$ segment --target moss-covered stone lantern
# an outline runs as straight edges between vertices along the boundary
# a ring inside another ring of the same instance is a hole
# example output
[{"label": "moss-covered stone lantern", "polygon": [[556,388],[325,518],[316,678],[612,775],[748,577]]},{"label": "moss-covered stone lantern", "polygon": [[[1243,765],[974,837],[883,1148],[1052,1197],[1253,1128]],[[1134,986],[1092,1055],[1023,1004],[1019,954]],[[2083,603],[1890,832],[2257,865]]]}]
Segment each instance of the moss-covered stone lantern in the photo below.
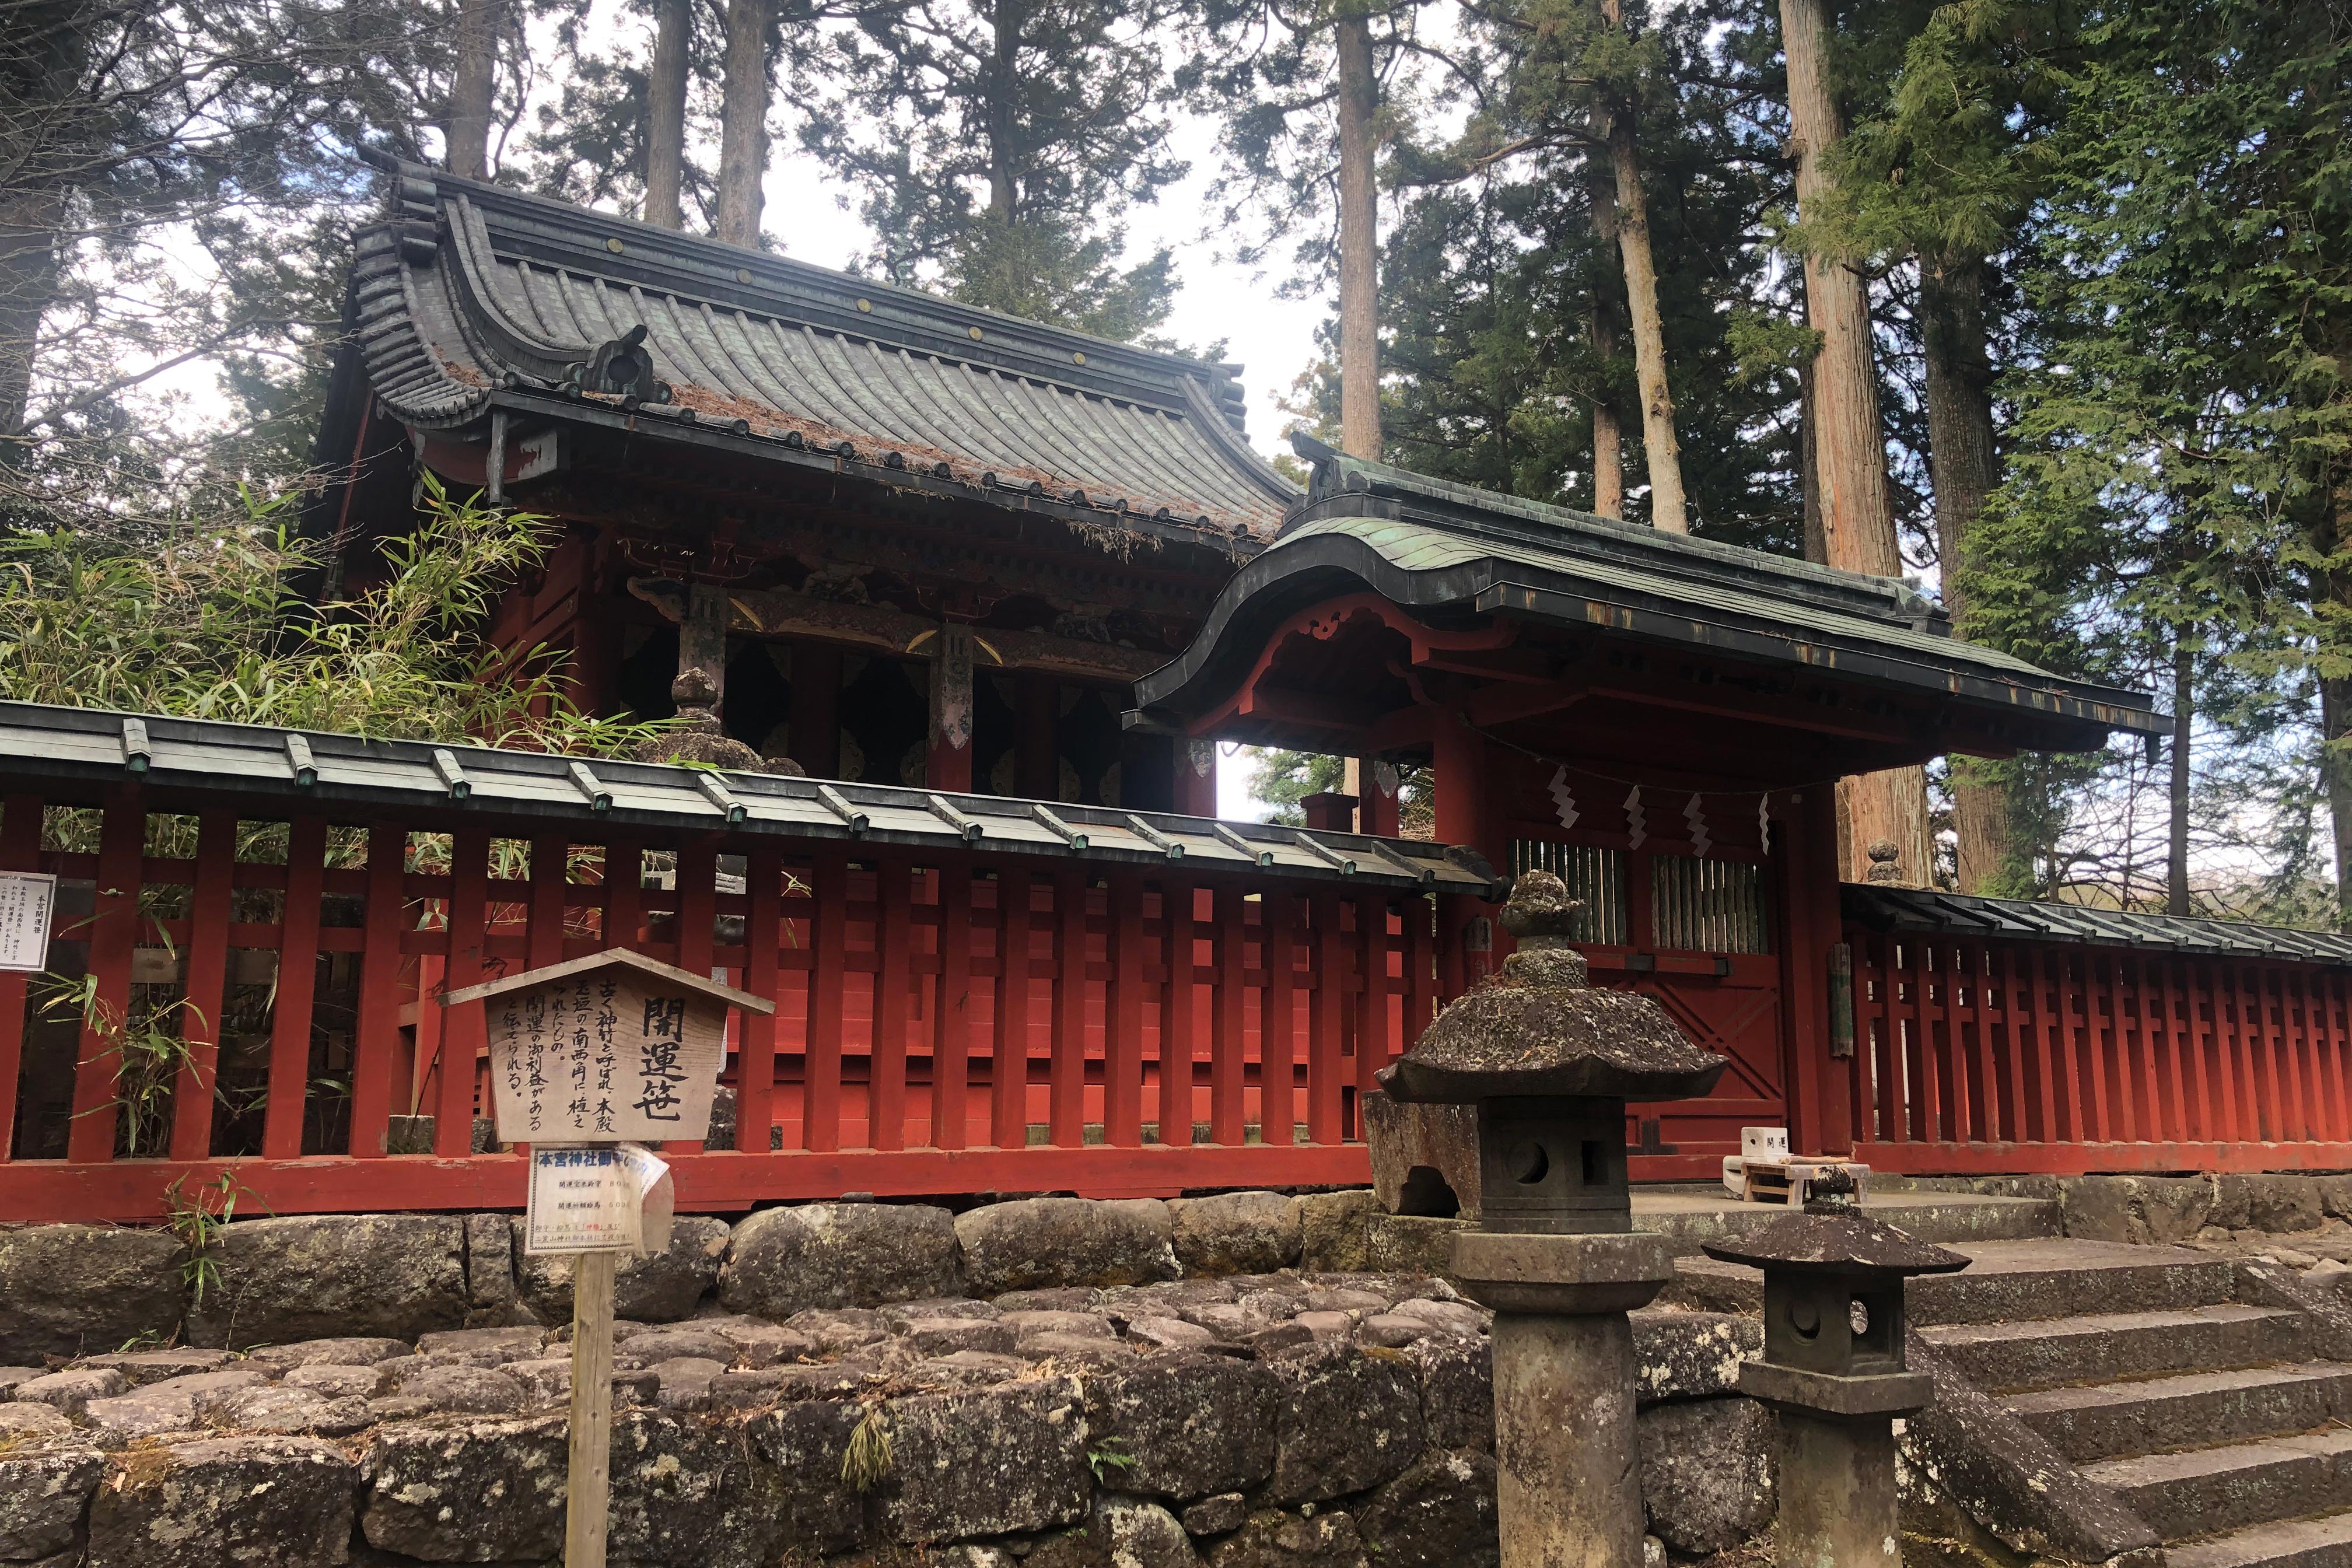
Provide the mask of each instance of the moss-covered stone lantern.
[{"label": "moss-covered stone lantern", "polygon": [[1646,1304],[1672,1276],[1671,1253],[1663,1237],[1633,1232],[1624,1134],[1626,1102],[1704,1097],[1729,1064],[1686,1041],[1654,998],[1593,988],[1569,936],[1579,907],[1555,875],[1533,870],[1519,877],[1501,920],[1518,944],[1498,974],[1450,1005],[1381,1080],[1389,1096],[1404,1102],[1475,1104],[1478,1113],[1483,1222],[1454,1237],[1451,1271],[1465,1291],[1497,1312],[1493,1339],[1502,1568],[1618,1568],[1642,1560],[1643,1512],[1635,1438],[1635,1366],[1627,1311]]},{"label": "moss-covered stone lantern", "polygon": [[1905,1282],[1913,1276],[1953,1272],[1969,1267],[1967,1257],[1921,1241],[1861,1213],[1854,1177],[1834,1168],[1813,1181],[1804,1212],[1778,1218],[1740,1239],[1707,1244],[1706,1252],[1719,1260],[1758,1268],[1764,1273],[1765,1359],[1741,1365],[1738,1387],[1779,1411],[1781,1428],[1780,1511],[1776,1531],[1780,1563],[1815,1568],[1894,1568],[1899,1560],[1894,1420],[1930,1403],[1933,1379],[1906,1368]]}]

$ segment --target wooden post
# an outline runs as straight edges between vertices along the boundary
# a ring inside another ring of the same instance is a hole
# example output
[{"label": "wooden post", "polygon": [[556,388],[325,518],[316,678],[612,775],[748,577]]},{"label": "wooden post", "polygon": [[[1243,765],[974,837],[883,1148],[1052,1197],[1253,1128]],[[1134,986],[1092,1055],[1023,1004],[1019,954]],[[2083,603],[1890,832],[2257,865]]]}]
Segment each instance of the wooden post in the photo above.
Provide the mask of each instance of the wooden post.
[{"label": "wooden post", "polygon": [[605,1568],[614,1361],[613,1336],[615,1255],[608,1251],[573,1255],[574,1303],[569,1466],[564,1562],[566,1568]]},{"label": "wooden post", "polygon": [[932,663],[929,699],[929,742],[926,775],[928,788],[967,794],[973,786],[972,749],[974,717],[973,667],[973,637],[970,625],[950,621],[941,626]]}]

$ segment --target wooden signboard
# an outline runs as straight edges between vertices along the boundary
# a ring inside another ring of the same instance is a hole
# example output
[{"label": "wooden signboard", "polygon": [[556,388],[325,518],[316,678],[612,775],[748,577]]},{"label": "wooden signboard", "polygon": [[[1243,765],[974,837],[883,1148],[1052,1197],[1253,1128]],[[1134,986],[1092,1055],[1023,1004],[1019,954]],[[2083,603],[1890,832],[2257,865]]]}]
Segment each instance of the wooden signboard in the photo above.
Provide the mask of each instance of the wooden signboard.
[{"label": "wooden signboard", "polygon": [[573,1259],[574,1331],[564,1562],[568,1568],[605,1568],[608,1523],[614,1277],[621,1254],[667,1249],[670,1204],[667,1165],[641,1142],[703,1138],[721,1064],[727,1007],[772,1014],[771,1002],[625,950],[613,950],[445,994],[444,1005],[484,1005],[499,1136],[531,1145],[527,1201],[528,1253],[568,1253]]},{"label": "wooden signboard", "polygon": [[727,1007],[772,1014],[773,1003],[625,950],[613,950],[446,994],[445,1006],[480,1001],[484,1007],[498,1136],[507,1142],[648,1142],[701,1139],[707,1129],[722,1056]]}]

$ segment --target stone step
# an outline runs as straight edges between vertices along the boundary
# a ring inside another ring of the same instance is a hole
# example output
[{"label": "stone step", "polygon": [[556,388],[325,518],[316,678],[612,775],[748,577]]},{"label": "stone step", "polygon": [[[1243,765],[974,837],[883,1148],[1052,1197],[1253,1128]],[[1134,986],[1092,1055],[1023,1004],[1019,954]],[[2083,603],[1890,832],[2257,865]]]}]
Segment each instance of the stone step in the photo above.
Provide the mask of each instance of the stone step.
[{"label": "stone step", "polygon": [[2190,1544],[2168,1548],[2167,1555],[2168,1568],[2352,1568],[2352,1511],[2295,1521],[2261,1524]]},{"label": "stone step", "polygon": [[2352,1414],[2352,1366],[2329,1362],[2235,1371],[2197,1373],[2095,1386],[2052,1389],[2013,1395],[2004,1401],[2011,1411],[2076,1463],[2178,1449],[2192,1444],[2215,1445],[2315,1430]]},{"label": "stone step", "polygon": [[[2228,1260],[2189,1250],[2060,1238],[1956,1244],[1952,1249],[1971,1258],[1970,1268],[1960,1273],[1915,1279],[1906,1291],[1906,1307],[1913,1325],[1986,1324],[2105,1314],[2184,1310],[2231,1301],[2234,1268]],[[1675,1303],[1723,1311],[1760,1311],[1760,1272],[1699,1258],[1676,1259],[1677,1277],[1666,1300]]]},{"label": "stone step", "polygon": [[2252,1443],[2105,1461],[2082,1467],[2085,1477],[2111,1487],[2168,1542],[2314,1515],[2352,1504],[2352,1430],[2336,1428],[2311,1434],[2265,1439]]},{"label": "stone step", "polygon": [[2301,1361],[2306,1357],[2307,1322],[2301,1313],[2225,1302],[2179,1310],[2115,1312],[2038,1321],[1933,1325],[1921,1329],[1922,1337],[1943,1350],[1971,1380],[1989,1392],[2007,1393]]},{"label": "stone step", "polygon": [[[1899,1227],[1916,1238],[1941,1245],[1970,1245],[2018,1240],[2058,1238],[2063,1231],[2059,1205],[2049,1199],[1909,1191],[1868,1198],[1864,1206],[1868,1216]],[[1703,1245],[1754,1230],[1788,1214],[1784,1206],[1731,1201],[1721,1188],[1636,1188],[1633,1202],[1634,1229],[1665,1236],[1679,1255],[1698,1256]]]}]

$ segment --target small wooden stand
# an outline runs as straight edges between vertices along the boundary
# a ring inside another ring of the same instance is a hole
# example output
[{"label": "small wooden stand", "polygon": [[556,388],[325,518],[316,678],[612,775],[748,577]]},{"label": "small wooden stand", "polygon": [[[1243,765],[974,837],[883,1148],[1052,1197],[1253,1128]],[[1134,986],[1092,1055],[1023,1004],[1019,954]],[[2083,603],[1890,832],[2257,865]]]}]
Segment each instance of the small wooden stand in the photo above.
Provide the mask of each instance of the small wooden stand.
[{"label": "small wooden stand", "polygon": [[[484,1019],[500,1140],[532,1145],[526,1251],[567,1256],[572,1259],[574,1300],[564,1568],[606,1568],[613,1405],[614,1283],[619,1252],[667,1249],[672,1199],[664,1168],[641,1144],[700,1136],[707,1127],[723,1050],[727,1009],[772,1014],[773,1003],[625,950],[612,950],[445,994],[445,1006],[497,1004]],[[633,1196],[615,1223],[614,1182]],[[552,1180],[551,1208],[542,1212],[542,1173]]]}]

